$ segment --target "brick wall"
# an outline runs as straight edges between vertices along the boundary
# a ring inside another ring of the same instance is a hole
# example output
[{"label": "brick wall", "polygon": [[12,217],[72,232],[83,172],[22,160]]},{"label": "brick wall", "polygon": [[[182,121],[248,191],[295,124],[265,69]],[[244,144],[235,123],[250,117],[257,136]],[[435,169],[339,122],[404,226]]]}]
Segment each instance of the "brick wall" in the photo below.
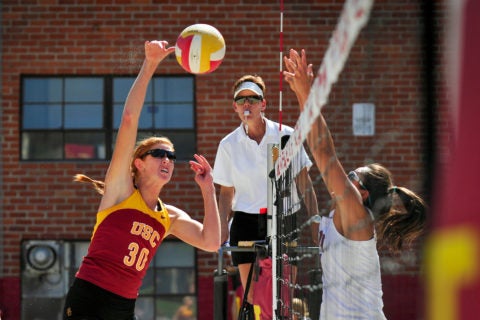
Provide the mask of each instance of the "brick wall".
[{"label": "brick wall", "polygon": [[[225,60],[215,73],[198,77],[196,85],[197,109],[198,150],[213,162],[218,141],[240,123],[232,111],[230,90],[234,80],[246,73],[258,73],[267,82],[268,118],[278,120],[279,82],[279,36],[280,6],[278,1],[186,1],[179,5],[177,1],[125,0],[109,1],[87,0],[69,4],[56,0],[33,0],[26,2],[2,1],[2,34],[1,167],[3,196],[0,209],[2,224],[0,287],[5,289],[5,284],[20,281],[20,240],[30,238],[86,239],[90,237],[99,198],[89,187],[71,183],[73,174],[82,172],[96,178],[103,178],[107,163],[19,162],[19,120],[20,74],[121,74],[136,75],[143,58],[142,42],[152,39],[166,39],[173,45],[180,31],[192,23],[208,23],[217,27],[226,39],[227,49]],[[376,1],[369,24],[361,33],[341,77],[333,89],[325,114],[336,140],[340,157],[347,168],[359,165],[366,160],[373,159],[388,166],[397,178],[397,184],[406,185],[422,194],[422,150],[421,41],[422,21],[418,0]],[[344,1],[284,1],[284,48],[305,48],[315,68],[319,67]],[[178,162],[172,182],[164,189],[162,197],[165,202],[177,204],[200,220],[203,203],[187,163]],[[372,102],[376,104],[377,134],[370,138],[351,137],[351,105],[356,102]],[[216,254],[199,253],[200,309],[199,319],[212,319],[211,306],[205,307],[212,295],[213,281],[211,277],[217,261]],[[5,308],[9,319],[17,319],[19,312],[19,291],[18,285],[7,295],[6,290],[0,293],[0,308]],[[390,280],[384,286],[388,319],[401,319],[403,306],[398,303],[398,296],[389,301],[396,280]],[[292,93],[285,87],[283,98],[284,123],[294,125],[298,115],[296,101]],[[173,55],[157,71],[162,74],[183,74]],[[410,291],[419,292],[417,282],[408,287]],[[319,198],[325,199],[324,191],[319,187]],[[414,295],[406,291],[402,297]]]}]

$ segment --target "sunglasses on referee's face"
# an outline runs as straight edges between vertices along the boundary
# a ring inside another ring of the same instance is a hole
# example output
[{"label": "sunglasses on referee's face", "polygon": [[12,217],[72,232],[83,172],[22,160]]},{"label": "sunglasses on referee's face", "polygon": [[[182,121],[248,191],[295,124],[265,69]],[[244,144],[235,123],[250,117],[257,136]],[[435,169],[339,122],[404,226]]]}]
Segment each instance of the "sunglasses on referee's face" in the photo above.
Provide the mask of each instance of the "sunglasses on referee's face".
[{"label": "sunglasses on referee's face", "polygon": [[234,99],[234,100],[236,104],[241,106],[245,104],[247,102],[251,105],[253,105],[259,103],[263,100],[263,97],[258,95],[253,95],[249,96],[239,96]]},{"label": "sunglasses on referee's face", "polygon": [[145,156],[150,155],[155,158],[163,158],[167,157],[170,160],[174,162],[175,162],[176,158],[175,152],[163,149],[151,149],[143,154],[142,158],[147,157]]}]

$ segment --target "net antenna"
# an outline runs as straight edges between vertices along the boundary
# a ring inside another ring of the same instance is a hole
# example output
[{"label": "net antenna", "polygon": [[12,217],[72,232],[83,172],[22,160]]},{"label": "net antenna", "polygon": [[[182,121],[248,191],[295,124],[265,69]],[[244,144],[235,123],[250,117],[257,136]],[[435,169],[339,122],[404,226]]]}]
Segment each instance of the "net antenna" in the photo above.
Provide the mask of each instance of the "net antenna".
[{"label": "net antenna", "polygon": [[[286,180],[293,184],[294,178],[289,175],[298,170],[292,168],[312,125],[318,117],[322,108],[327,102],[332,86],[337,80],[340,73],[343,69],[352,47],[360,31],[367,23],[374,0],[346,0],[343,6],[342,11],[335,29],[330,39],[330,43],[313,83],[310,94],[295,126],[294,132],[284,147],[279,150],[277,145],[270,156],[273,158],[273,170],[268,169],[276,189],[277,204],[283,202],[282,197],[278,195],[280,185],[284,185]],[[283,252],[283,246],[291,247],[282,242],[291,238],[282,228],[285,223],[283,215],[292,215],[292,210],[281,206],[277,209],[268,207],[272,218],[270,238],[272,251],[272,313],[275,319],[282,318],[286,313],[290,316],[294,314],[291,293],[305,289],[311,291],[319,289],[314,286],[308,286],[302,287],[299,282],[295,280],[300,275],[294,272],[284,270],[283,266],[284,256],[288,257],[289,261],[300,267],[300,259],[306,259],[310,254],[308,248],[295,247]],[[283,74],[282,68],[283,34],[283,0],[280,5],[280,70],[279,93],[279,121],[281,127],[282,115]],[[295,227],[289,231],[295,233],[306,226]],[[292,250],[298,252],[305,251],[301,257],[292,254]]]},{"label": "net antenna", "polygon": [[284,4],[283,0],[281,0],[280,3],[280,21],[279,44],[279,49],[280,47],[279,56],[279,111],[279,130],[280,132],[282,128],[283,114],[283,59],[284,42],[283,35],[283,20]]},{"label": "net antenna", "polygon": [[[272,314],[275,315],[277,307],[276,308],[277,301],[276,297],[278,292],[277,283],[277,261],[276,257],[278,248],[277,243],[277,215],[276,210],[273,204],[273,200],[274,187],[271,179],[269,179],[268,202],[268,216],[271,217],[271,221],[266,222],[268,227],[267,234],[270,238],[271,253],[273,258],[272,261]],[[278,113],[279,131],[282,131],[283,113],[283,52],[284,48],[283,27],[284,1],[280,0],[279,52],[279,102]],[[274,166],[279,156],[279,150],[278,145],[268,145],[269,154],[268,171],[269,175],[274,173]]]}]

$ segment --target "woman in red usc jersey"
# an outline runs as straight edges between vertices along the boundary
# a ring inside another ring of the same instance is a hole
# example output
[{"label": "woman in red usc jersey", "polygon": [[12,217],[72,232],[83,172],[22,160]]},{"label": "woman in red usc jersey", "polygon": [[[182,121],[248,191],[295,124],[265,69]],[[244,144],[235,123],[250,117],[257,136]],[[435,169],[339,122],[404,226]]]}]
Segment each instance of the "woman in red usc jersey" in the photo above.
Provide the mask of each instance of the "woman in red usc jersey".
[{"label": "woman in red usc jersey", "polygon": [[149,82],[160,62],[175,50],[165,41],[146,41],[145,46],[145,57],[143,64],[126,100],[113,154],[104,182],[91,179],[83,175],[77,175],[74,180],[91,182],[102,195],[88,253],[84,258],[65,301],[63,319],[68,320],[80,319],[85,320],[97,319],[108,320],[134,320],[135,301],[144,276],[151,260],[162,241],[167,235],[172,234],[187,243],[205,251],[217,251],[220,245],[220,222],[211,166],[202,155],[194,155],[196,161],[190,161],[190,166],[195,174],[195,181],[199,185],[204,201],[205,214],[203,224],[193,219],[185,212],[173,206],[164,204],[159,198],[160,191],[170,180],[174,169],[175,159],[173,144],[167,137],[152,137],[141,141],[134,150],[139,119]]}]

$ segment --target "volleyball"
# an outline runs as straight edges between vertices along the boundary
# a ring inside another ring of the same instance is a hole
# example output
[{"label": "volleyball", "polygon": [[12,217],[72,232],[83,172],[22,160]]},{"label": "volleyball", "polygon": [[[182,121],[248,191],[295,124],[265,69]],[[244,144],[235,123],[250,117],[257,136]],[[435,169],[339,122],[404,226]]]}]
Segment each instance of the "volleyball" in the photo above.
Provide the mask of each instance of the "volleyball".
[{"label": "volleyball", "polygon": [[222,62],[225,55],[226,47],[224,39],[221,33],[213,26],[206,24],[194,24],[184,29],[180,34],[177,39],[175,47],[175,52],[176,58],[181,67],[189,73],[198,74],[203,74],[210,73],[217,69]]}]

